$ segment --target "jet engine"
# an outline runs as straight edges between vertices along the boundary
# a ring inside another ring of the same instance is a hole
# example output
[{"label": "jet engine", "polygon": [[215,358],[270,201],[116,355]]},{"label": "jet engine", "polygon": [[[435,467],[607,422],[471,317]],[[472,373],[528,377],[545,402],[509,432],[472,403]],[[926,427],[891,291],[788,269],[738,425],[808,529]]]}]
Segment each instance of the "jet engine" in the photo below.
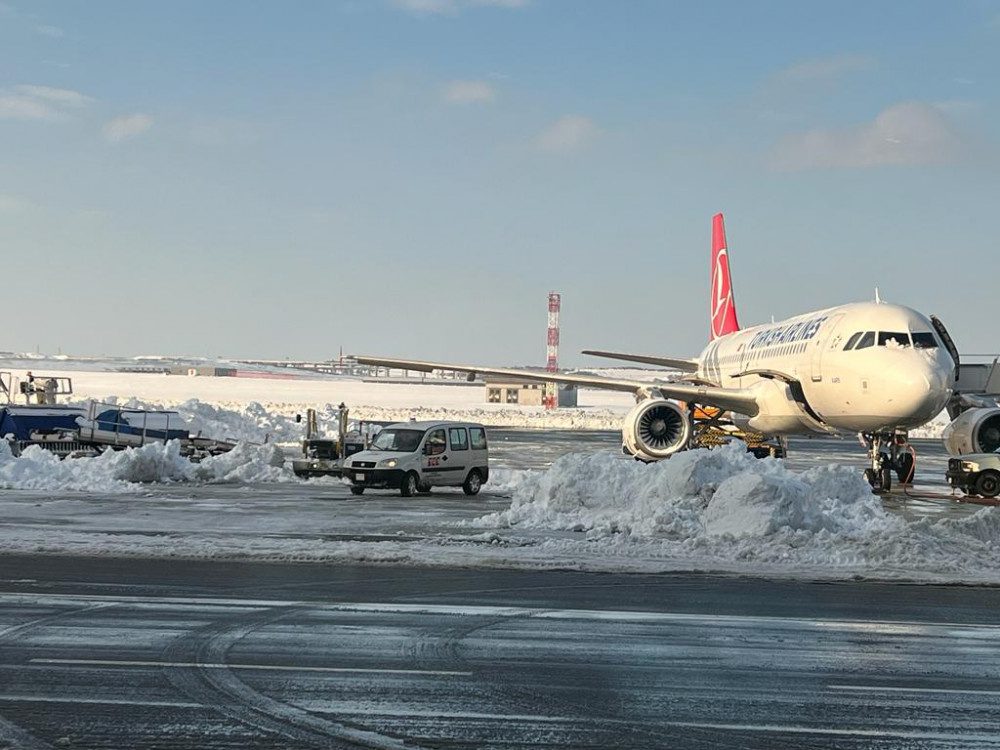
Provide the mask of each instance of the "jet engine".
[{"label": "jet engine", "polygon": [[685,411],[675,403],[664,399],[647,399],[636,405],[626,416],[622,430],[623,448],[632,455],[644,461],[658,461],[687,448],[691,434],[691,423]]},{"label": "jet engine", "polygon": [[974,453],[991,453],[1000,449],[1000,408],[973,408],[963,412],[944,429],[943,439],[950,456],[959,456]]}]

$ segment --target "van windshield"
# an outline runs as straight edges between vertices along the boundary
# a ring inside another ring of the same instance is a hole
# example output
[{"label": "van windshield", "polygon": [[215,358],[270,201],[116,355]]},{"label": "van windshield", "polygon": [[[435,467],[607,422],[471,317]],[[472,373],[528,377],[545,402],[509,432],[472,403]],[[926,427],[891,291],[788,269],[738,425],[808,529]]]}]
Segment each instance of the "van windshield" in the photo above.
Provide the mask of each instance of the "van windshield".
[{"label": "van windshield", "polygon": [[397,428],[388,428],[381,430],[368,449],[378,451],[411,452],[416,450],[425,432],[420,430]]}]

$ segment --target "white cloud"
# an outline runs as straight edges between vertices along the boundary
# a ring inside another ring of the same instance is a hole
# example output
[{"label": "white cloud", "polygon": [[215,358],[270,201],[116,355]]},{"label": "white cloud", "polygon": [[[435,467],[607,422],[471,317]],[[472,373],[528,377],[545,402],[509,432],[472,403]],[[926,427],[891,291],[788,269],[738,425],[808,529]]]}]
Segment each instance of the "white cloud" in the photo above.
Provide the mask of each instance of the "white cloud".
[{"label": "white cloud", "polygon": [[0,119],[35,120],[54,120],[58,118],[59,114],[55,108],[44,102],[30,97],[21,95],[0,93]]},{"label": "white cloud", "polygon": [[36,32],[44,36],[52,38],[61,38],[65,36],[65,32],[61,28],[51,25],[42,24],[35,27]]},{"label": "white cloud", "polygon": [[114,118],[104,125],[104,137],[110,142],[117,142],[140,135],[151,128],[154,121],[150,115],[139,113]]},{"label": "white cloud", "polygon": [[543,150],[554,152],[570,152],[581,148],[589,144],[600,132],[598,126],[589,118],[578,115],[567,115],[558,119],[542,131],[536,138],[536,145]]},{"label": "white cloud", "polygon": [[858,72],[872,68],[875,64],[875,60],[871,56],[858,54],[840,54],[825,57],[803,60],[793,64],[777,72],[774,76],[775,81],[790,83],[812,83],[820,81],[827,81],[849,73]]},{"label": "white cloud", "polygon": [[444,89],[443,95],[446,101],[457,104],[472,103],[489,103],[495,101],[496,95],[494,87],[488,82],[480,80],[457,80],[448,84]]},{"label": "white cloud", "polygon": [[531,0],[392,0],[393,4],[398,7],[411,12],[421,14],[454,14],[466,9],[477,7],[492,7],[513,9],[525,7],[529,4]]},{"label": "white cloud", "polygon": [[26,96],[58,105],[77,108],[85,106],[93,102],[93,98],[73,90],[35,85],[20,85],[15,87],[15,91]]},{"label": "white cloud", "polygon": [[65,110],[83,107],[93,102],[92,98],[73,90],[34,85],[20,85],[10,89],[0,89],[0,119],[38,120],[49,121],[60,119],[64,115]]},{"label": "white cloud", "polygon": [[818,129],[785,137],[775,149],[773,165],[781,170],[797,170],[823,168],[863,168],[890,165],[938,164],[953,161],[961,151],[962,143],[940,109],[923,102],[905,102],[890,106],[878,114],[873,121],[856,126],[837,129]]}]

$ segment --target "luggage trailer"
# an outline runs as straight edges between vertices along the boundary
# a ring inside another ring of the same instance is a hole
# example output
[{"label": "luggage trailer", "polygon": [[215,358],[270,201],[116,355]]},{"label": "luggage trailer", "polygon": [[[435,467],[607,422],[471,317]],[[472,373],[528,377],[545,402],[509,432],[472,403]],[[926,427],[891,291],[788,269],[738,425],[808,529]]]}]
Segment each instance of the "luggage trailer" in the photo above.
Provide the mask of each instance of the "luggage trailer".
[{"label": "luggage trailer", "polygon": [[[0,437],[7,441],[14,456],[18,456],[27,448],[34,445],[50,451],[62,458],[93,456],[108,450],[119,450],[175,440],[179,442],[181,455],[193,461],[228,452],[235,446],[234,442],[203,437],[199,434],[193,435],[181,415],[176,411],[139,409],[91,401],[86,406],[30,402],[39,390],[24,387],[16,388],[10,373],[0,373],[0,397],[6,394],[9,403],[0,406]],[[72,395],[72,384],[70,378],[34,378],[58,383],[57,395]],[[26,404],[13,403],[15,392],[25,396]],[[49,397],[45,401],[51,400],[52,389],[49,385]]]}]

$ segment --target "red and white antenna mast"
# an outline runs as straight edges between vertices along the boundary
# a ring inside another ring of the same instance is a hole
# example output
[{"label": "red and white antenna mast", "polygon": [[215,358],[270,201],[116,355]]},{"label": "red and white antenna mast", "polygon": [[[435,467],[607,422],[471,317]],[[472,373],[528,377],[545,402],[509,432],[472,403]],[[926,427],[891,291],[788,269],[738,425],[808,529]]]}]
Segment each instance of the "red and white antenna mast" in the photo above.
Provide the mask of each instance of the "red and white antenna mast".
[{"label": "red and white antenna mast", "polygon": [[[546,370],[553,373],[558,371],[558,355],[560,328],[561,294],[551,291],[548,296],[548,322],[546,355],[547,353]],[[556,387],[555,383],[545,383],[544,405],[546,409],[553,409],[557,407],[558,403]]]}]

